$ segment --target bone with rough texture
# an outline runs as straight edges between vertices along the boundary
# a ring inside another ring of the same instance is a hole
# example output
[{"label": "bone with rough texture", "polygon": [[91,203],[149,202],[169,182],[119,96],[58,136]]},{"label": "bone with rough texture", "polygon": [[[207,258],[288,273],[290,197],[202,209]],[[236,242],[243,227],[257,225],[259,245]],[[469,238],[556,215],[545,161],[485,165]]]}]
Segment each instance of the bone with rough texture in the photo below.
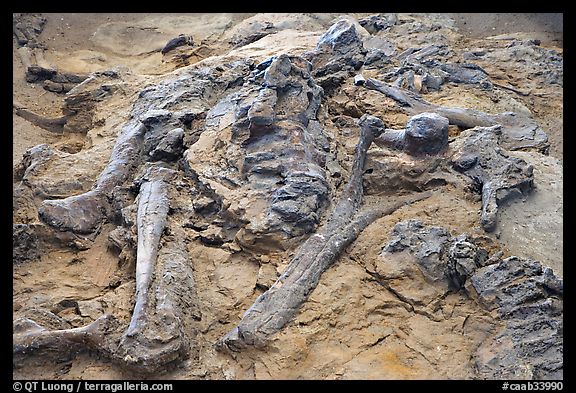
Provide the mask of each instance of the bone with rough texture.
[{"label": "bone with rough texture", "polygon": [[448,127],[449,121],[445,117],[432,113],[423,112],[414,116],[407,122],[406,129],[402,130],[395,130],[387,129],[377,138],[374,141],[377,145],[405,151],[411,155],[436,154],[444,150],[448,144]]},{"label": "bone with rough texture", "polygon": [[139,197],[137,219],[138,241],[136,267],[136,302],[130,325],[125,336],[132,336],[138,332],[149,306],[149,298],[148,294],[157,257],[160,238],[165,228],[169,205],[166,181],[171,171],[164,168],[152,167],[147,174],[146,179],[141,186]]},{"label": "bone with rough texture", "polygon": [[365,115],[360,119],[361,131],[360,139],[357,145],[349,182],[333,209],[327,222],[313,235],[303,243],[280,278],[263,294],[259,296],[255,302],[246,312],[237,326],[217,342],[216,347],[220,350],[238,351],[247,346],[264,347],[270,336],[282,329],[295,315],[299,308],[316,286],[322,274],[336,259],[345,248],[354,241],[363,229],[382,215],[389,214],[403,205],[427,197],[422,195],[417,195],[391,207],[356,214],[362,202],[362,174],[367,151],[373,140],[384,129],[382,121],[372,116]]},{"label": "bone with rough texture", "polygon": [[176,236],[176,241],[165,241],[160,249],[160,241],[167,223],[167,217],[169,208],[168,185],[175,175],[173,170],[152,165],[146,174],[140,189],[137,218],[138,239],[136,269],[136,293],[135,305],[130,324],[123,335],[116,355],[130,368],[148,373],[157,371],[173,361],[184,358],[188,355],[190,345],[188,336],[185,331],[184,321],[195,317],[195,286],[186,246],[181,239],[182,233]]},{"label": "bone with rough texture", "polygon": [[168,187],[177,172],[170,169],[154,165],[149,167],[142,180],[138,203],[137,222],[138,244],[137,249],[135,306],[129,326],[120,338],[117,329],[110,331],[108,321],[112,316],[106,315],[86,327],[62,330],[47,330],[29,319],[23,320],[15,325],[14,354],[23,357],[41,350],[45,353],[65,350],[69,345],[97,350],[114,361],[137,372],[152,373],[164,368],[169,364],[187,357],[190,351],[190,332],[187,323],[192,319],[199,319],[200,314],[196,302],[196,294],[191,264],[181,230],[175,228],[174,239],[164,241],[160,248],[160,242],[167,224],[169,205]]},{"label": "bone with rough texture", "polygon": [[109,163],[99,177],[93,189],[86,193],[59,200],[47,200],[43,202],[39,210],[40,217],[47,223],[53,227],[78,233],[90,233],[95,231],[106,217],[110,207],[107,198],[116,186],[127,180],[134,164],[135,158],[139,156],[142,145],[141,141],[145,127],[140,121],[132,121],[123,127],[114,147]]},{"label": "bone with rough texture", "polygon": [[544,153],[548,151],[549,145],[546,133],[531,119],[523,115],[509,112],[500,113],[494,115],[472,109],[441,106],[429,103],[415,93],[395,87],[372,78],[368,78],[363,86],[369,89],[377,91],[394,100],[410,114],[414,115],[426,112],[435,113],[448,119],[450,124],[466,129],[479,126],[484,127],[494,126],[498,124],[502,125],[502,146],[509,150],[536,149]]},{"label": "bone with rough texture", "polygon": [[58,330],[49,330],[41,326],[28,318],[24,318],[14,321],[13,348],[13,354],[15,359],[27,356],[32,354],[69,351],[73,348],[89,348],[101,351],[106,354],[110,354],[111,348],[109,341],[106,336],[116,323],[115,318],[109,314],[105,314],[93,322],[86,326],[77,328]]},{"label": "bone with rough texture", "polygon": [[534,186],[533,167],[521,159],[507,155],[498,147],[502,129],[499,125],[491,127],[477,127],[466,131],[461,134],[461,140],[456,143],[458,152],[452,161],[453,168],[471,178],[476,188],[481,189],[482,201],[482,206],[480,222],[485,231],[492,231],[496,228],[498,207],[508,200],[522,195],[530,191]]},{"label": "bone with rough texture", "polygon": [[551,269],[536,261],[513,256],[503,259],[501,251],[488,256],[488,251],[481,246],[481,238],[463,234],[453,237],[447,228],[423,225],[422,221],[414,219],[397,223],[392,232],[392,237],[380,255],[389,266],[402,253],[408,252],[414,259],[401,259],[409,264],[414,263],[426,278],[428,283],[445,295],[450,291],[463,291],[483,309],[492,311],[494,331],[484,339],[474,351],[470,359],[480,378],[495,379],[517,378],[522,379],[563,379],[563,279],[555,274]]},{"label": "bone with rough texture", "polygon": [[16,115],[21,117],[35,125],[48,131],[56,133],[62,133],[64,126],[67,122],[68,118],[67,116],[63,116],[55,118],[49,118],[38,114],[28,109],[22,104],[16,101],[13,101],[13,107],[16,111],[15,110]]}]

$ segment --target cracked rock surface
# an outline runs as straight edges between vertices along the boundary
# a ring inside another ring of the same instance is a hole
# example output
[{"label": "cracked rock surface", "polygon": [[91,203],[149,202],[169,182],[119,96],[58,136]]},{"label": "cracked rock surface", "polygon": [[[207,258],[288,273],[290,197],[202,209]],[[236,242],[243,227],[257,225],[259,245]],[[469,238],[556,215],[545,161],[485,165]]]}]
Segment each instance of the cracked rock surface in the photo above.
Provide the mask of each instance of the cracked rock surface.
[{"label": "cracked rock surface", "polygon": [[480,29],[475,35],[457,27],[474,17],[466,14],[340,13],[180,14],[41,14],[13,14],[13,351],[15,379],[227,379],[563,379],[563,44],[536,30],[511,30],[530,15],[517,14],[488,35]]}]

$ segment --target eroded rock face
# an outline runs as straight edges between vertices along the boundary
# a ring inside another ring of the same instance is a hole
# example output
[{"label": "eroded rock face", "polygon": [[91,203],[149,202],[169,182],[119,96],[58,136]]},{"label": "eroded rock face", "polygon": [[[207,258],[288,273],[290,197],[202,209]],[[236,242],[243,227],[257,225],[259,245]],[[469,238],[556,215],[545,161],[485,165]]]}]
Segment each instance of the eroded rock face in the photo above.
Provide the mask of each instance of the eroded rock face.
[{"label": "eroded rock face", "polygon": [[[415,263],[430,283],[443,293],[463,288],[482,307],[495,313],[505,326],[480,345],[473,361],[479,372],[479,377],[493,379],[510,378],[533,379],[562,379],[563,375],[563,280],[555,275],[552,270],[535,261],[512,256],[504,259],[494,254],[490,259],[486,250],[477,244],[478,240],[464,234],[453,238],[443,227],[424,226],[417,219],[398,223],[394,228],[392,240],[384,247],[382,257],[402,261],[408,270],[411,263]],[[431,299],[429,294],[431,290],[425,291],[420,287],[398,286],[398,278],[390,278],[388,284],[405,300],[416,306]],[[405,252],[415,259],[404,259],[395,255]],[[386,277],[385,271],[375,271],[381,280]]]}]

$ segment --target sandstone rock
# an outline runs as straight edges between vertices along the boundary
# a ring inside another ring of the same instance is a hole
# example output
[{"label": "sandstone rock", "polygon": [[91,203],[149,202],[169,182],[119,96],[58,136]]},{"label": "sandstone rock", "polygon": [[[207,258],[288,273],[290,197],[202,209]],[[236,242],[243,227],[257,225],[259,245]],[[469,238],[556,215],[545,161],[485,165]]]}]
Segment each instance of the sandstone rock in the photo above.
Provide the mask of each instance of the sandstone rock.
[{"label": "sandstone rock", "polygon": [[278,274],[276,272],[276,268],[271,264],[267,263],[265,264],[261,264],[258,273],[257,281],[256,282],[256,286],[264,290],[266,290],[270,288],[278,278]]},{"label": "sandstone rock", "polygon": [[372,53],[381,53],[381,55],[387,59],[391,56],[396,52],[396,48],[395,44],[391,41],[381,37],[380,35],[375,37],[371,37],[365,40],[363,43],[364,48],[369,51],[367,57]]},{"label": "sandstone rock", "polygon": [[500,212],[498,230],[500,243],[508,249],[511,254],[524,258],[533,258],[552,268],[557,275],[563,277],[564,254],[556,250],[563,250],[564,231],[563,206],[564,201],[563,184],[563,167],[560,160],[552,156],[548,156],[535,152],[512,152],[514,156],[522,159],[534,167],[534,188],[527,197],[515,199]]},{"label": "sandstone rock", "polygon": [[77,301],[77,308],[80,316],[89,318],[93,320],[97,319],[104,314],[104,309],[102,304],[100,300],[90,300],[86,301]]},{"label": "sandstone rock", "polygon": [[32,190],[28,187],[22,184],[14,185],[13,192],[13,223],[22,223],[27,224],[36,221],[37,217],[37,209]]},{"label": "sandstone rock", "polygon": [[[381,255],[386,259],[397,253],[408,251],[421,271],[439,288],[443,282],[449,282],[455,290],[463,288],[484,308],[491,311],[495,310],[499,319],[504,322],[504,328],[482,343],[475,354],[475,364],[482,378],[504,378],[557,379],[563,377],[563,327],[562,316],[563,280],[557,277],[550,268],[544,267],[538,262],[513,256],[505,259],[494,258],[488,259],[486,250],[476,245],[474,239],[464,235],[453,237],[442,227],[424,227],[417,219],[397,224],[394,228],[393,236]],[[414,306],[430,299],[421,291],[410,291],[410,287],[394,285],[393,270],[389,279],[398,295]],[[378,264],[376,274],[381,279],[386,279],[386,273],[378,272]],[[409,271],[409,267],[405,266],[399,271]],[[404,265],[411,261],[404,259]]]}]

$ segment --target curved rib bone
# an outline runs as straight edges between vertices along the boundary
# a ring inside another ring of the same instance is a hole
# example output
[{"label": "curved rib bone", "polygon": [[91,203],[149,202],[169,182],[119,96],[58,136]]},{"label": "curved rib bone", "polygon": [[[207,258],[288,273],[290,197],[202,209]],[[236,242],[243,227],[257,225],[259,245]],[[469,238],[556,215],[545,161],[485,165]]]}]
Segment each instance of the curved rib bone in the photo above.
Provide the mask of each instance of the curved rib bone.
[{"label": "curved rib bone", "polygon": [[16,110],[15,114],[21,117],[35,125],[48,131],[56,133],[62,133],[64,125],[68,122],[68,116],[63,116],[55,118],[49,118],[38,114],[29,110],[23,105],[17,101],[13,101],[13,106]]},{"label": "curved rib bone", "polygon": [[[405,201],[390,208],[374,210],[358,214],[356,213],[362,202],[362,180],[363,168],[367,151],[374,138],[384,130],[384,126],[380,119],[365,115],[360,119],[361,131],[360,139],[356,147],[354,160],[349,181],[338,202],[334,207],[327,222],[303,243],[280,278],[264,293],[257,298],[255,302],[246,312],[237,326],[217,342],[216,347],[220,350],[238,351],[249,345],[264,347],[269,337],[280,330],[294,317],[299,308],[316,286],[322,274],[336,259],[345,248],[356,239],[362,230],[379,217],[392,212],[409,201]],[[410,201],[422,199],[423,195],[419,195]]]}]

